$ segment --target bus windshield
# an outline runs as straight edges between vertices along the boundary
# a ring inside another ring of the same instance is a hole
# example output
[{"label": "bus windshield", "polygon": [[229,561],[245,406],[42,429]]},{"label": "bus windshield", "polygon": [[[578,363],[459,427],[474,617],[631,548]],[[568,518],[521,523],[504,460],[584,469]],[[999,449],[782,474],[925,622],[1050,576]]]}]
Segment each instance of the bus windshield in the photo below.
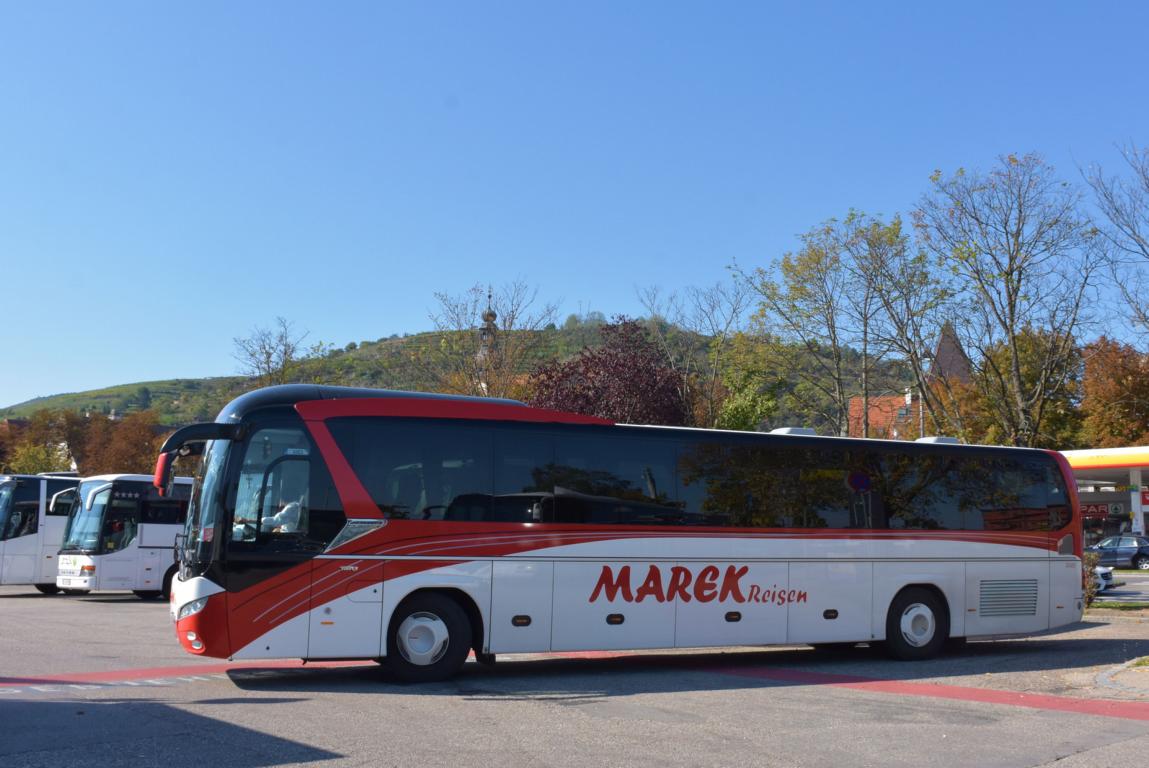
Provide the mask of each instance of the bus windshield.
[{"label": "bus windshield", "polygon": [[95,551],[98,546],[105,508],[111,495],[111,484],[106,481],[94,480],[80,483],[78,497],[69,517],[66,535],[61,549],[89,552]]},{"label": "bus windshield", "polygon": [[221,523],[222,506],[219,491],[220,478],[223,473],[230,441],[218,440],[208,442],[194,482],[185,525],[185,539],[181,556],[184,565],[191,573],[201,573],[211,559],[215,532]]}]

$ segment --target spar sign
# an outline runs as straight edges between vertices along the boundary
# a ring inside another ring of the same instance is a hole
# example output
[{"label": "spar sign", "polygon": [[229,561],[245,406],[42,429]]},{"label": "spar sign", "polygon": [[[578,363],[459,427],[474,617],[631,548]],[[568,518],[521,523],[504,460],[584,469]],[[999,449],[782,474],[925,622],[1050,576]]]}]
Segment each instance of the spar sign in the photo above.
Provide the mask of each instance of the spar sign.
[{"label": "spar sign", "polygon": [[693,601],[704,603],[715,601],[722,602],[771,604],[781,606],[790,603],[807,603],[807,591],[752,584],[742,582],[749,571],[749,566],[726,566],[724,571],[714,565],[707,565],[698,572],[697,577],[687,568],[681,566],[663,567],[652,563],[645,573],[632,574],[631,566],[623,565],[617,569],[605,564],[587,602],[594,603],[601,599],[607,602],[641,603],[648,598],[659,603],[676,600],[686,603]]},{"label": "spar sign", "polygon": [[1125,515],[1125,508],[1123,503],[1096,503],[1094,504],[1082,504],[1080,508],[1082,517],[1086,519],[1104,519],[1112,516],[1116,517]]}]

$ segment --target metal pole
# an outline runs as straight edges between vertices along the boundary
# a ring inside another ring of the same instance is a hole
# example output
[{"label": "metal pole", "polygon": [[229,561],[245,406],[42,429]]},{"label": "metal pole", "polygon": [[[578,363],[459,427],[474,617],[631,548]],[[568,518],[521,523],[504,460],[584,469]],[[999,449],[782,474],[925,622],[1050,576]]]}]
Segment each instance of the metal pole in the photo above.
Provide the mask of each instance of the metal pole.
[{"label": "metal pole", "polygon": [[1141,498],[1142,472],[1140,468],[1132,468],[1129,473],[1131,521],[1131,532],[1138,535],[1144,535],[1145,531],[1144,526],[1144,516],[1142,511]]}]

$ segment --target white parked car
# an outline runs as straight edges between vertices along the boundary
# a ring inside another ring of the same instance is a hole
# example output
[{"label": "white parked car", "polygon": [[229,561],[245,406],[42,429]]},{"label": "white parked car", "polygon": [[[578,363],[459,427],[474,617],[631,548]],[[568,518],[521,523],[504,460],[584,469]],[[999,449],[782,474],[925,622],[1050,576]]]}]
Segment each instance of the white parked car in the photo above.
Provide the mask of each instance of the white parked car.
[{"label": "white parked car", "polygon": [[1106,566],[1096,566],[1094,569],[1094,579],[1098,594],[1114,587],[1114,579],[1113,574],[1114,568]]}]

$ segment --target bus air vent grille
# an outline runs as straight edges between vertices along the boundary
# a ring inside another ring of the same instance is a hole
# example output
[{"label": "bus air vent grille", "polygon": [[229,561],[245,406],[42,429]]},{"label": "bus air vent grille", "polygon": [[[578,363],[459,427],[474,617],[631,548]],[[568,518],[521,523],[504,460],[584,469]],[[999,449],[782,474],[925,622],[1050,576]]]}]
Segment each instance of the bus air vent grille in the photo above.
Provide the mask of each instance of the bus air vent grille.
[{"label": "bus air vent grille", "polygon": [[981,616],[1033,616],[1037,614],[1038,591],[1038,579],[1002,579],[1000,580],[981,580],[980,585],[980,601],[979,612]]}]

